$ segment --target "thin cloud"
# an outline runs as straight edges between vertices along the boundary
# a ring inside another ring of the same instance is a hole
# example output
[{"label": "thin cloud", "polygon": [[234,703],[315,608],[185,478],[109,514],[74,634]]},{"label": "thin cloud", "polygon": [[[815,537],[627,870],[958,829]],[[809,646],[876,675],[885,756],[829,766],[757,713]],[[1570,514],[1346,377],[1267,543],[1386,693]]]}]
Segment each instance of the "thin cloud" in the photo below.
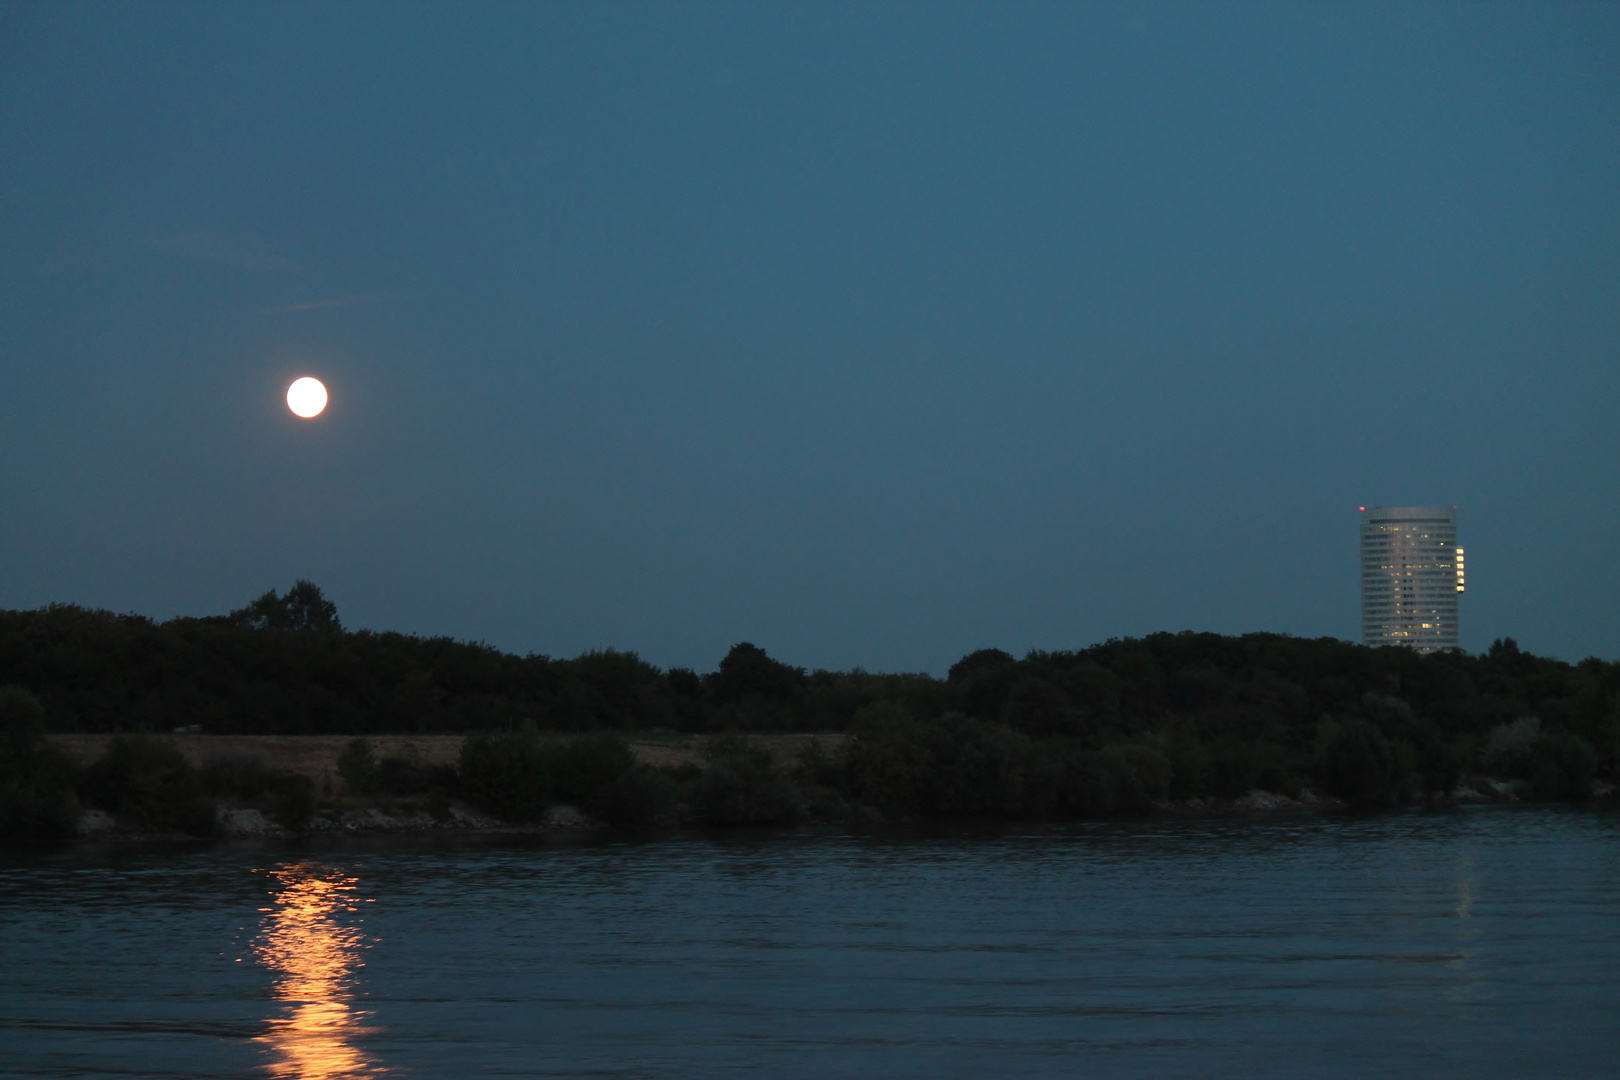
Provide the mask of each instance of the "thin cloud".
[{"label": "thin cloud", "polygon": [[213,233],[190,233],[150,236],[142,245],[153,250],[176,254],[194,260],[222,266],[244,272],[285,272],[300,273],[304,270],[298,263],[268,251],[250,238],[226,236]]},{"label": "thin cloud", "polygon": [[334,298],[289,305],[267,309],[270,314],[283,314],[307,311],[339,308],[364,304],[380,302],[387,298],[383,296],[368,294]]}]

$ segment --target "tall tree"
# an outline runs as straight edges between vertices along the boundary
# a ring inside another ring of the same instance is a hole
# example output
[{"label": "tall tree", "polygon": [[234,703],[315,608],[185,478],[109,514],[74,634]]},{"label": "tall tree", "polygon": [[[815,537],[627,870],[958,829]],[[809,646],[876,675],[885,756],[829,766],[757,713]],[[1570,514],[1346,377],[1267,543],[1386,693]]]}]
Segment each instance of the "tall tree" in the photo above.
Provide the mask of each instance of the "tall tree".
[{"label": "tall tree", "polygon": [[246,606],[231,613],[231,619],[248,628],[257,629],[335,632],[341,629],[335,604],[325,598],[318,586],[306,579],[298,579],[286,593],[278,597],[274,587]]}]

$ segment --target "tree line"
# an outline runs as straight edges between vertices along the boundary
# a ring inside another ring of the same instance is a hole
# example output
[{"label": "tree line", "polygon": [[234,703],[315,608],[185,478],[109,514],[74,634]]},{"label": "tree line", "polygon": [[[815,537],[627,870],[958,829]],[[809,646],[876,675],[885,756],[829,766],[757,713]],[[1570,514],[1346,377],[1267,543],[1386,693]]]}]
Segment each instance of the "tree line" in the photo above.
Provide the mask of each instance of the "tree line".
[{"label": "tree line", "polygon": [[[507,654],[482,643],[343,629],[331,603],[308,581],[279,594],[272,590],[230,615],[162,621],[66,606],[0,613],[0,679],[12,704],[0,709],[0,797],[16,800],[35,753],[23,731],[326,734],[464,733],[473,756],[436,786],[496,807],[504,782],[527,804],[569,787],[575,768],[526,741],[541,732],[598,736],[661,729],[709,734],[711,778],[658,776],[625,768],[618,798],[647,805],[624,820],[685,812],[707,820],[773,820],[818,806],[926,818],[1094,815],[1142,809],[1168,798],[1227,797],[1258,788],[1290,794],[1310,785],[1359,804],[1384,805],[1452,788],[1468,773],[1512,778],[1536,798],[1581,798],[1620,764],[1620,664],[1592,658],[1576,664],[1530,655],[1505,638],[1482,654],[1417,652],[1271,634],[1165,633],[1019,657],[989,647],[963,657],[942,680],[925,674],[811,671],[780,662],[752,643],[735,644],[712,672],[657,668],[630,652],[595,650],[571,659]],[[729,734],[784,731],[848,732],[843,751],[775,771]],[[506,768],[527,761],[528,780],[486,781],[479,770]],[[726,783],[749,812],[720,809]],[[506,738],[482,765],[477,754]]]}]

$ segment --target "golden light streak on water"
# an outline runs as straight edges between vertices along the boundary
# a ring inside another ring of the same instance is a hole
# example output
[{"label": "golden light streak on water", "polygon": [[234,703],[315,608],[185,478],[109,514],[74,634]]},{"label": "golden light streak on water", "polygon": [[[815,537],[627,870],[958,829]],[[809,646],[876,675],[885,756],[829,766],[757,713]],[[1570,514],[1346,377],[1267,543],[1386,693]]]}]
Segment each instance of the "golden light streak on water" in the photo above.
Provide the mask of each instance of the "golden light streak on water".
[{"label": "golden light streak on water", "polygon": [[342,921],[342,916],[356,911],[357,879],[332,868],[311,864],[290,864],[269,872],[284,885],[275,895],[275,906],[265,909],[264,929],[256,948],[259,961],[279,975],[272,994],[287,1006],[284,1014],[271,1020],[268,1032],[259,1038],[276,1056],[267,1068],[271,1076],[315,1080],[380,1076],[385,1071],[368,1059],[357,1044],[358,1038],[374,1030],[362,1024],[367,1015],[351,1005],[354,971],[361,966],[360,953],[365,943],[360,930]]}]

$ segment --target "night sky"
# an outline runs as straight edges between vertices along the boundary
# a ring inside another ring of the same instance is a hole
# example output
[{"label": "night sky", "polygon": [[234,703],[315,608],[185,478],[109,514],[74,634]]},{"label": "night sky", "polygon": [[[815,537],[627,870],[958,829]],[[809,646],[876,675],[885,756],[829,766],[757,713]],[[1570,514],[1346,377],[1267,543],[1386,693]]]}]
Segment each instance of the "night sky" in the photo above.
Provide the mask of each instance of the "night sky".
[{"label": "night sky", "polygon": [[[1469,567],[1461,641],[1476,652],[1501,635],[1563,659],[1620,655],[1620,4],[927,4],[0,4],[0,608],[67,602],[163,617],[221,613],[302,576],[321,584],[348,626],[451,635],[562,657],[604,645],[707,671],[740,639],[795,665],[940,672],[975,647],[1066,649],[1164,629],[1358,637],[1358,505],[1456,504]],[[291,416],[282,395],[300,374],[326,381],[332,406],[313,422]]]}]

